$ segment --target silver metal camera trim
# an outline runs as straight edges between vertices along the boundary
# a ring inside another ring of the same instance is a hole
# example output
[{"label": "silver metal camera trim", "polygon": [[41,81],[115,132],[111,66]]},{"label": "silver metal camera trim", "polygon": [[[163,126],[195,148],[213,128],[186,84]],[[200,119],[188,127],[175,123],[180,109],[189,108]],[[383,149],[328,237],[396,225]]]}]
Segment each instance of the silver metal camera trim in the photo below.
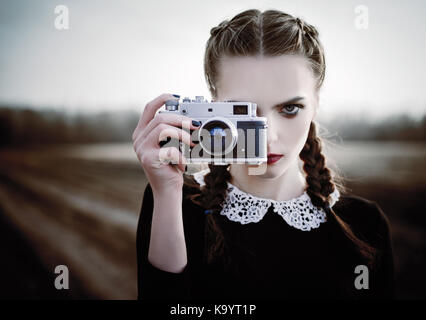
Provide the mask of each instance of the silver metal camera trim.
[{"label": "silver metal camera trim", "polygon": [[[166,101],[164,109],[160,109],[158,113],[164,113],[181,114],[186,116],[193,117],[203,123],[213,120],[213,118],[218,118],[218,116],[211,116],[210,111],[204,108],[199,108],[199,105],[208,104],[222,115],[229,118],[220,118],[221,122],[225,119],[229,121],[234,125],[234,119],[242,120],[241,117],[233,114],[230,108],[237,103],[240,104],[246,104],[248,107],[248,112],[245,118],[250,119],[255,119],[259,121],[263,121],[265,124],[264,129],[268,127],[266,117],[258,117],[256,114],[257,104],[252,102],[244,101],[213,101],[209,102],[202,96],[196,96],[196,100],[192,100],[187,97],[180,103],[179,101],[171,100]],[[187,163],[189,164],[212,163],[216,165],[222,165],[240,163],[240,164],[257,165],[267,162],[266,145],[267,145],[266,132],[265,133],[265,140],[259,140],[259,143],[264,141],[264,144],[258,146],[263,149],[262,156],[246,158],[245,157],[231,158],[226,157],[222,159],[222,153],[219,155],[213,155],[207,151],[204,147],[202,149],[208,154],[215,158],[194,157],[196,158],[187,157]],[[186,144],[179,140],[180,150],[186,149]],[[238,129],[237,131],[237,144],[238,142]]]},{"label": "silver metal camera trim", "polygon": [[[238,134],[238,132],[235,126],[232,122],[225,118],[219,117],[214,117],[201,124],[203,125],[199,128],[198,135],[198,140],[201,146],[206,153],[213,156],[220,156],[224,154],[227,154],[233,150],[237,142]],[[231,143],[229,147],[225,149],[225,151],[218,153],[213,153],[209,152],[208,148],[206,148],[204,143],[203,142],[200,138],[201,138],[202,129],[209,123],[215,121],[219,121],[223,122],[229,127],[231,131],[232,139]]]},{"label": "silver metal camera trim", "polygon": [[221,158],[206,159],[202,158],[195,158],[195,162],[193,158],[189,158],[187,163],[190,164],[194,164],[211,163],[215,165],[219,165],[238,164],[255,165],[259,165],[267,162],[267,158],[235,158],[237,159]]}]

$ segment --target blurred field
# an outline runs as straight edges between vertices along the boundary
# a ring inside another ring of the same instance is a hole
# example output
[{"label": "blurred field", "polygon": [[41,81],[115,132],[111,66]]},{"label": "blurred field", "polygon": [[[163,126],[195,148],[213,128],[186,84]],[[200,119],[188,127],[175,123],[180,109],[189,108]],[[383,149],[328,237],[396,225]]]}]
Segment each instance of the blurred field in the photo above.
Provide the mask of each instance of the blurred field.
[{"label": "blurred field", "polygon": [[[143,171],[135,161],[124,162],[113,162],[108,159],[101,160],[72,158],[60,149],[49,150],[3,151],[0,156],[1,161],[0,184],[0,204],[3,212],[7,217],[25,236],[41,260],[45,268],[53,274],[54,266],[62,264],[68,265],[72,278],[70,282],[70,292],[75,292],[76,297],[131,299],[136,298],[136,256],[135,241],[136,227],[145,181]],[[73,291],[75,283],[79,288],[78,292]],[[53,280],[49,285],[53,287]],[[1,293],[7,296],[7,292]],[[15,275],[21,277],[26,275]]]},{"label": "blurred field", "polygon": [[[6,252],[1,264],[2,286],[0,297],[49,298],[66,299],[70,298],[135,299],[137,287],[136,274],[136,250],[135,245],[136,227],[146,180],[130,144],[107,144],[78,145],[23,149],[4,149],[0,151],[0,221],[3,238],[1,251]],[[426,298],[426,277],[424,273],[426,265],[426,218],[424,214],[423,201],[426,197],[426,173],[424,169],[426,154],[425,143],[368,142],[351,142],[327,152],[349,180],[348,187],[356,194],[378,202],[391,221],[395,249],[398,298]],[[66,264],[70,271],[70,291],[57,291],[53,286],[55,265]]]}]

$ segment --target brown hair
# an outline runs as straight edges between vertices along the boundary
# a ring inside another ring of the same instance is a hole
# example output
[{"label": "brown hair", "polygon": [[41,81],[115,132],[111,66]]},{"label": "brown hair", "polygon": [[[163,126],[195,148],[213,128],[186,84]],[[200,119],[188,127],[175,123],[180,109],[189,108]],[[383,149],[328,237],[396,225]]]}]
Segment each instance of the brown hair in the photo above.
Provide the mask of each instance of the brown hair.
[{"label": "brown hair", "polygon": [[[262,12],[258,10],[252,9],[240,13],[229,21],[226,20],[210,30],[211,36],[207,42],[204,61],[205,77],[213,98],[217,99],[218,68],[220,60],[224,55],[233,56],[252,56],[260,54],[267,56],[276,56],[286,54],[298,54],[303,56],[307,59],[316,79],[316,89],[321,88],[325,74],[325,61],[323,48],[318,38],[319,34],[316,28],[300,19],[276,10],[269,10]],[[355,235],[351,229],[333,210],[330,206],[330,195],[338,185],[340,191],[344,191],[343,185],[335,182],[342,180],[337,174],[326,166],[320,139],[317,132],[317,125],[311,121],[308,137],[303,149],[300,154],[300,159],[304,162],[303,169],[306,174],[307,188],[307,193],[316,207],[324,209],[328,219],[338,224],[347,237],[371,267],[373,266],[375,249]],[[197,190],[187,197],[195,203],[207,209],[211,210],[212,214],[207,214],[207,223],[206,238],[209,244],[207,260],[210,262],[219,257],[226,259],[225,252],[226,246],[224,237],[214,213],[220,212],[227,190],[227,182],[231,180],[231,176],[228,170],[229,164],[225,166],[208,164],[210,171],[204,178],[205,186],[200,187],[193,177],[184,176],[186,185]]]}]

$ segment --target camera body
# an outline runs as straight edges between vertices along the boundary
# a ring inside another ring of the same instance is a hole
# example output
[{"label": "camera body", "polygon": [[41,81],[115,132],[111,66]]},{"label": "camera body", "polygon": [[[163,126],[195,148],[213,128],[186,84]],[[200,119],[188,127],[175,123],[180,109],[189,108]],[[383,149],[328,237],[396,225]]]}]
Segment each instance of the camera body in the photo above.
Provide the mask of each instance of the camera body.
[{"label": "camera body", "polygon": [[181,103],[177,100],[170,100],[166,101],[164,109],[159,111],[159,113],[169,113],[187,116],[200,122],[201,126],[195,130],[191,130],[182,126],[182,129],[190,133],[192,142],[199,143],[192,148],[178,139],[171,139],[167,146],[177,146],[189,163],[212,163],[216,165],[224,165],[232,163],[243,163],[257,165],[267,161],[267,119],[264,117],[256,117],[257,104],[250,102],[231,101],[219,102],[209,102],[202,96],[196,96],[196,100],[191,100],[186,96]]}]

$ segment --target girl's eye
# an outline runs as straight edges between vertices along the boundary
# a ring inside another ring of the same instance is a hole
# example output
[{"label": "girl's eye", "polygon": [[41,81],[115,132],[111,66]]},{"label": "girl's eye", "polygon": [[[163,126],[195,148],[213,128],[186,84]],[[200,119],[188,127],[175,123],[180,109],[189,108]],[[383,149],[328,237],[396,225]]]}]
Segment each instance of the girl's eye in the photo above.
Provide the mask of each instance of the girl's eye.
[{"label": "girl's eye", "polygon": [[294,105],[288,105],[283,107],[281,112],[279,113],[282,113],[286,115],[296,115],[299,111],[302,106],[293,104]]}]

